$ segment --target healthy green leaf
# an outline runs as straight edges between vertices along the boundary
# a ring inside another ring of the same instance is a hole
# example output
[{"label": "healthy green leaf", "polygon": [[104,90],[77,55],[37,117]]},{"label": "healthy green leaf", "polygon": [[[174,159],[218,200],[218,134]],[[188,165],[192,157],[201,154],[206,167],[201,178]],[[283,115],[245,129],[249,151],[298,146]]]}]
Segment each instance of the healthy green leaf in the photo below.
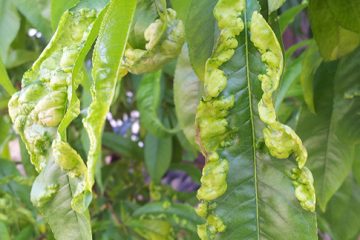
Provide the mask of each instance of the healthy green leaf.
[{"label": "healthy green leaf", "polygon": [[161,102],[163,89],[161,75],[161,71],[152,73],[146,74],[141,81],[136,94],[137,104],[140,114],[140,118],[142,125],[154,135],[160,137],[165,137],[175,133],[179,131],[179,128],[170,129],[163,124],[158,116],[157,112]]},{"label": "healthy green leaf", "polygon": [[305,1],[302,2],[302,3],[291,8],[287,10],[279,16],[279,24],[280,32],[283,33],[289,25],[290,24],[294,21],[296,16],[305,9],[308,5],[309,4]]},{"label": "healthy green leaf", "polygon": [[49,5],[49,1],[45,0],[36,0],[32,1],[22,0],[15,0],[13,1],[17,8],[28,20],[28,21],[44,35],[46,39],[50,39],[51,37],[52,31],[50,22],[49,17],[49,10],[50,6]]},{"label": "healthy green leaf", "polygon": [[144,148],[145,156],[145,164],[149,174],[151,178],[154,183],[160,183],[162,177],[170,166],[172,153],[172,138],[170,137],[162,138],[158,138],[149,133],[145,138],[145,150]]},{"label": "healthy green leaf", "polygon": [[338,64],[334,63],[322,64],[317,72],[315,76],[316,83],[315,92],[315,108],[318,110],[316,116],[304,108],[302,112],[298,124],[298,130],[309,152],[309,167],[313,172],[316,180],[315,186],[320,207],[324,211],[328,202],[350,173],[354,157],[354,148],[356,143],[360,138],[360,131],[358,124],[360,121],[360,115],[354,114],[360,110],[360,99],[356,94],[356,89],[360,89],[359,81],[360,75],[358,70],[359,66],[360,52],[358,50],[341,60]]},{"label": "healthy green leaf", "polygon": [[207,60],[210,56],[213,49],[214,44],[215,40],[215,19],[212,12],[217,0],[192,0],[189,11],[186,23],[185,24],[186,39],[188,44],[189,50],[189,54],[191,63],[198,77],[202,80],[204,79],[205,69],[205,64]]},{"label": "healthy green leaf", "polygon": [[124,53],[126,44],[130,30],[131,25],[136,7],[136,0],[122,0],[120,1],[112,0],[103,20],[95,47],[93,57],[93,68],[92,73],[94,81],[92,96],[93,100],[89,108],[88,115],[84,121],[84,125],[89,136],[90,142],[90,147],[87,164],[88,168],[88,178],[93,186],[96,165],[101,155],[101,137],[106,116],[109,110],[113,97],[117,80],[122,77],[121,68],[121,59]]},{"label": "healthy green leaf", "polygon": [[330,233],[333,240],[350,240],[355,239],[360,233],[360,218],[359,220],[360,208],[358,207],[360,204],[360,186],[356,183],[352,177],[348,177],[342,185],[340,189],[336,192],[334,196],[330,201],[327,208],[326,212],[324,214],[320,214],[320,217],[325,220],[329,227],[329,229],[322,229],[329,233]]},{"label": "healthy green leaf", "polygon": [[144,154],[143,149],[138,146],[137,143],[132,141],[117,134],[112,133],[108,132],[104,132],[103,134],[102,141],[104,146],[108,148],[121,155],[122,156],[141,161],[144,159]]},{"label": "healthy green leaf", "polygon": [[200,82],[194,71],[191,66],[188,55],[188,50],[186,46],[184,46],[181,54],[179,57],[176,68],[174,79],[174,100],[176,113],[179,124],[185,135],[187,139],[192,145],[197,147],[195,140],[195,118],[197,107],[199,103],[201,95]]},{"label": "healthy green leaf", "polygon": [[357,32],[355,33],[360,33],[360,2],[358,1],[352,1],[332,0],[325,0],[326,3],[331,12],[334,17],[334,21],[335,21],[344,28],[350,31]]},{"label": "healthy green leaf", "polygon": [[0,86],[2,86],[7,92],[10,95],[14,94],[16,91],[16,90],[12,84],[11,80],[9,79],[5,66],[3,64],[1,58],[0,60]]},{"label": "healthy green leaf", "polygon": [[192,0],[171,0],[172,6],[177,13],[179,18],[180,19],[184,22],[186,22],[187,17],[189,12]]},{"label": "healthy green leaf", "polygon": [[[0,31],[1,35],[0,42],[0,60],[6,63],[8,51],[10,45],[15,38],[17,34],[20,27],[20,18],[18,14],[15,6],[12,0],[2,0],[0,3]],[[1,79],[3,77],[1,76],[0,76]],[[1,70],[2,66],[0,66]]]},{"label": "healthy green leaf", "polygon": [[309,6],[309,14],[311,25],[312,30],[316,41],[318,45],[320,52],[324,60],[334,60],[339,58],[353,51],[359,45],[360,41],[360,35],[354,32],[347,30],[340,25],[335,20],[334,22],[334,17],[325,0],[311,0]]},{"label": "healthy green leaf", "polygon": [[313,44],[310,44],[308,48],[304,54],[304,58],[303,60],[301,73],[300,77],[300,81],[302,86],[304,97],[305,102],[312,113],[315,113],[316,110],[314,104],[314,92],[313,88],[314,82],[314,76],[317,69],[320,65],[322,61],[322,59],[318,50],[318,49],[314,42]]}]

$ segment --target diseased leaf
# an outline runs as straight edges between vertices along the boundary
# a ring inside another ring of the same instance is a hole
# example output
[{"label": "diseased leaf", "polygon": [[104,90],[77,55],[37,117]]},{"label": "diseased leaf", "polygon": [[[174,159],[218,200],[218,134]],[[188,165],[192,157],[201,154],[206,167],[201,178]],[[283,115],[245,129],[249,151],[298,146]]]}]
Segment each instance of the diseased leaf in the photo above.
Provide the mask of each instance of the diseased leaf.
[{"label": "diseased leaf", "polygon": [[174,100],[176,113],[179,124],[185,135],[187,139],[192,145],[197,147],[195,140],[195,118],[197,107],[199,103],[201,95],[200,82],[198,78],[195,74],[190,64],[188,56],[188,51],[186,46],[184,46],[181,54],[178,60],[175,73],[174,80]]},{"label": "diseased leaf", "polygon": [[[272,94],[278,86],[283,65],[282,50],[275,35],[263,17],[259,14],[260,6],[254,1],[219,1],[215,13],[223,28],[231,27],[233,36],[221,31],[217,47],[212,56],[207,62],[203,96],[196,117],[201,149],[207,160],[201,180],[202,184],[196,195],[201,201],[198,210],[199,215],[206,219],[206,224],[198,226],[199,237],[203,239],[290,239],[317,239],[316,217],[313,212],[315,207],[311,173],[303,166],[306,160],[306,152],[303,148],[301,141],[291,129],[277,121],[272,101]],[[275,132],[279,130],[284,138],[267,134],[268,129]],[[296,176],[292,179],[291,174],[298,174],[300,170],[301,180]],[[280,160],[270,156],[270,152],[274,156],[285,159]],[[222,18],[224,12],[229,13],[226,18]],[[233,55],[231,49],[237,46]],[[292,152],[296,156],[288,158]],[[299,196],[300,192],[304,193],[303,198]],[[264,122],[268,125],[264,131]],[[264,134],[267,147],[264,146]],[[295,165],[295,157],[299,163]],[[233,44],[235,38],[238,44]],[[222,49],[229,50],[222,53]],[[222,32],[226,37],[221,37]],[[238,16],[242,16],[240,22]]]},{"label": "diseased leaf", "polygon": [[[0,31],[1,35],[0,42],[0,60],[6,63],[8,51],[10,45],[15,38],[17,34],[20,27],[20,18],[18,14],[15,6],[13,2],[13,0],[2,0],[0,3]],[[2,66],[0,66],[1,70]]]},{"label": "diseased leaf", "polygon": [[360,98],[355,95],[353,91],[360,88],[360,80],[359,68],[360,50],[357,51],[342,59],[338,64],[333,62],[321,65],[315,76],[316,85],[315,90],[315,108],[318,110],[316,116],[304,108],[301,114],[298,124],[298,130],[309,152],[309,168],[313,171],[315,179],[315,185],[319,206],[324,211],[328,202],[346,178],[350,172],[354,158],[355,144],[360,140],[360,127],[359,129],[360,115],[355,114],[360,111]]},{"label": "diseased leaf", "polygon": [[359,45],[360,41],[360,35],[354,32],[347,30],[340,25],[335,21],[334,22],[334,17],[327,4],[327,1],[323,0],[311,0],[309,6],[309,14],[311,25],[312,30],[316,41],[318,45],[320,52],[324,60],[335,60],[349,53],[355,49]]},{"label": "diseased leaf", "polygon": [[198,77],[202,80],[204,79],[205,69],[205,64],[207,60],[210,56],[213,49],[214,44],[215,40],[215,19],[212,12],[217,0],[192,0],[189,11],[186,24],[185,25],[186,39],[188,44],[189,50],[190,61]]}]

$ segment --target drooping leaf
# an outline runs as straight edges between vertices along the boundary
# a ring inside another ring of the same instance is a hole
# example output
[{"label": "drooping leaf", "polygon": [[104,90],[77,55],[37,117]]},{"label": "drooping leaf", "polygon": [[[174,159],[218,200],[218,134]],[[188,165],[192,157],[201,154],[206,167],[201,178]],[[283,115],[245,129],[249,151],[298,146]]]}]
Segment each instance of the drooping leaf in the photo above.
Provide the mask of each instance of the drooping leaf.
[{"label": "drooping leaf", "polygon": [[205,69],[205,64],[207,60],[210,56],[213,49],[214,44],[215,40],[215,35],[214,31],[216,26],[215,19],[212,13],[212,11],[217,1],[218,0],[192,0],[189,10],[187,21],[185,24],[186,38],[188,44],[189,50],[189,54],[191,63],[198,77],[202,80],[204,79]]},{"label": "drooping leaf", "polygon": [[355,143],[360,140],[360,129],[359,127],[360,117],[357,113],[360,109],[360,99],[356,94],[357,89],[360,89],[360,75],[358,70],[359,66],[360,51],[357,51],[344,58],[337,64],[333,62],[321,65],[315,76],[316,85],[315,90],[315,107],[317,110],[316,116],[304,108],[298,123],[298,130],[309,152],[309,167],[313,172],[316,180],[315,185],[317,194],[318,202],[322,210],[325,210],[328,202],[346,178],[350,172],[354,158]]},{"label": "drooping leaf", "polygon": [[[15,38],[17,34],[20,27],[20,19],[13,1],[9,0],[2,0],[0,3],[0,32],[1,36],[0,41],[0,59],[4,62],[6,62],[9,47],[12,42]],[[0,65],[0,69],[2,68]]]},{"label": "drooping leaf", "polygon": [[201,95],[200,82],[198,78],[195,74],[190,64],[188,56],[188,51],[185,45],[180,56],[177,63],[174,79],[174,100],[176,113],[179,124],[185,135],[187,139],[193,146],[197,146],[195,142],[195,118],[197,107],[199,103]]},{"label": "drooping leaf", "polygon": [[172,129],[165,126],[158,115],[158,109],[160,105],[162,99],[163,93],[163,89],[161,75],[161,71],[146,74],[141,81],[136,94],[137,104],[140,114],[140,118],[142,125],[154,135],[159,137],[163,137],[168,136],[175,133],[180,130],[177,128]]},{"label": "drooping leaf", "polygon": [[309,14],[311,26],[315,39],[317,43],[321,54],[324,60],[334,60],[339,58],[349,53],[355,49],[359,45],[360,41],[360,34],[347,30],[340,25],[334,20],[334,16],[328,6],[327,1],[321,0],[311,0],[309,6]]},{"label": "drooping leaf", "polygon": [[101,138],[106,116],[110,108],[115,90],[116,83],[119,78],[123,77],[120,68],[121,60],[124,52],[134,14],[136,7],[136,0],[126,0],[116,1],[111,1],[101,26],[98,38],[95,47],[93,57],[93,68],[92,73],[94,81],[92,96],[92,102],[89,108],[88,117],[83,121],[90,140],[90,149],[88,155],[88,176],[93,186],[96,165],[101,155]]},{"label": "drooping leaf", "polygon": [[[13,95],[9,103],[9,113],[14,123],[14,127],[23,140],[30,155],[31,160],[39,174],[35,180],[31,192],[31,201],[41,211],[54,234],[57,239],[91,239],[91,227],[87,208],[91,200],[91,187],[87,178],[87,172],[85,164],[77,152],[67,143],[66,132],[67,128],[73,119],[77,117],[80,111],[79,104],[76,94],[76,90],[82,79],[82,67],[85,57],[96,37],[98,30],[98,24],[97,17],[101,18],[100,10],[86,8],[68,11],[63,14],[56,33],[37,61],[33,64],[32,68],[25,73],[22,82],[22,90]],[[64,227],[68,231],[63,231]]]},{"label": "drooping leaf", "polygon": [[149,133],[145,138],[145,142],[144,143],[145,147],[144,151],[145,155],[145,164],[149,174],[152,180],[156,183],[160,183],[161,179],[169,167],[171,162],[172,150],[172,138],[170,137],[162,138],[158,138]]}]

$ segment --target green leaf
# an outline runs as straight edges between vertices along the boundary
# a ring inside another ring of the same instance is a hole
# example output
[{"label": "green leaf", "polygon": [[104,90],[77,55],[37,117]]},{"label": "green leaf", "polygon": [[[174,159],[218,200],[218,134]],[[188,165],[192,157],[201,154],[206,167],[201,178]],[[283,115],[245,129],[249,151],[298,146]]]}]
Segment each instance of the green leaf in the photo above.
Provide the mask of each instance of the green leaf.
[{"label": "green leaf", "polygon": [[60,18],[65,11],[75,6],[80,0],[51,0],[51,23],[52,29],[56,29],[57,26],[60,19]]},{"label": "green leaf", "polygon": [[13,1],[17,8],[21,13],[21,14],[25,16],[29,22],[43,34],[46,39],[50,39],[52,34],[52,30],[51,28],[49,10],[50,6],[49,5],[49,1],[45,0],[36,0],[32,1],[22,0],[15,0]]},{"label": "green leaf", "polygon": [[[1,34],[0,43],[0,60],[6,62],[9,47],[12,42],[15,38],[19,30],[20,26],[20,18],[14,5],[12,0],[2,0],[0,3],[0,36]],[[1,76],[0,76],[1,79],[3,77]],[[1,70],[2,66],[0,66]]]},{"label": "green leaf", "polygon": [[360,98],[353,95],[356,89],[360,89],[360,85],[359,81],[360,75],[358,71],[359,67],[360,51],[358,50],[341,60],[338,64],[333,62],[321,65],[315,76],[316,83],[315,88],[315,108],[318,110],[316,115],[303,108],[298,124],[298,130],[309,153],[309,168],[313,171],[315,179],[315,187],[319,204],[322,210],[325,210],[327,203],[350,173],[354,157],[355,144],[360,140],[360,131],[358,123],[360,122],[360,115],[356,114],[360,109]]},{"label": "green leaf", "polygon": [[[266,69],[259,51],[254,45],[250,36],[256,36],[253,31],[257,29],[262,33],[272,33],[270,38],[255,38],[262,46],[282,52],[280,45],[276,45],[276,37],[268,26],[252,20],[252,16],[259,16],[260,6],[254,1],[245,1],[245,8],[242,12],[244,29],[236,39],[238,43],[235,53],[228,62],[224,63],[220,68],[224,72],[227,79],[223,90],[211,100],[201,113],[208,116],[204,124],[209,131],[208,146],[202,139],[202,147],[211,151],[203,152],[206,156],[208,162],[203,170],[203,175],[201,180],[203,189],[211,194],[216,191],[218,186],[226,190],[214,199],[209,196],[209,201],[202,201],[198,212],[207,218],[207,222],[210,226],[207,232],[198,229],[198,233],[215,237],[211,231],[218,232],[216,238],[225,240],[236,239],[286,239],[313,240],[317,239],[316,217],[314,213],[304,210],[295,196],[295,190],[290,176],[292,170],[296,165],[293,157],[280,160],[270,156],[269,151],[264,145],[264,137],[263,133],[264,125],[259,116],[259,102],[264,95],[258,75],[266,73]],[[228,168],[221,168],[215,165],[217,160],[221,163],[225,160],[228,164]],[[217,125],[221,125],[226,121],[226,130],[224,134]],[[209,93],[203,96],[202,104],[209,97]],[[210,86],[208,91],[212,92],[211,83],[204,82]],[[201,120],[198,109],[197,121]],[[218,140],[219,148],[213,147]],[[221,179],[225,173],[226,178],[222,183]],[[200,122],[200,136],[203,134]],[[202,198],[199,190],[197,197]],[[278,144],[285,144],[279,140]],[[219,110],[213,106],[219,106]],[[212,231],[211,227],[217,229]],[[216,124],[211,124],[212,120]],[[212,153],[216,149],[216,154]]]},{"label": "green leaf", "polygon": [[114,94],[117,80],[122,77],[120,71],[121,63],[134,15],[136,7],[136,0],[122,0],[120,1],[112,0],[105,15],[100,28],[99,36],[94,49],[93,60],[93,66],[92,75],[94,80],[92,96],[92,102],[89,108],[88,116],[84,121],[84,125],[90,140],[90,147],[87,164],[89,170],[88,175],[90,182],[93,184],[96,165],[101,156],[101,138],[106,116],[109,110]]},{"label": "green leaf", "polygon": [[213,49],[214,44],[215,40],[215,19],[212,12],[217,0],[192,0],[189,10],[188,16],[185,25],[186,39],[188,43],[189,49],[189,54],[191,63],[198,77],[202,80],[204,79],[205,68],[205,64],[207,60],[210,56]]},{"label": "green leaf", "polygon": [[331,0],[326,0],[324,1],[328,4],[327,5],[334,17],[334,21],[335,21],[344,28],[350,31],[357,32],[355,33],[360,33],[360,14],[359,16],[360,8],[360,2],[358,1],[353,1]]},{"label": "green leaf", "polygon": [[155,136],[162,137],[177,133],[180,130],[177,128],[171,129],[165,126],[161,121],[157,114],[162,98],[163,89],[161,75],[161,71],[146,74],[141,81],[136,94],[137,104],[140,114],[140,119],[143,127],[144,127]]},{"label": "green leaf", "polygon": [[6,70],[4,65],[3,64],[1,58],[0,61],[0,86],[2,86],[7,92],[10,95],[14,94],[16,91],[16,90],[12,84],[11,80],[9,78]]},{"label": "green leaf", "polygon": [[354,161],[353,166],[353,173],[354,177],[359,185],[360,185],[360,146],[358,145],[356,146],[355,147]]},{"label": "green leaf", "polygon": [[6,68],[14,68],[29,62],[35,61],[36,59],[39,55],[39,53],[35,51],[30,51],[23,49],[11,49],[7,57],[6,64]]},{"label": "green leaf", "polygon": [[283,33],[290,24],[294,21],[296,16],[304,9],[308,6],[308,2],[304,1],[300,4],[296,5],[293,7],[287,10],[279,16],[279,22],[280,32]]},{"label": "green leaf", "polygon": [[133,219],[128,223],[127,223],[130,228],[132,228],[135,232],[141,236],[146,239],[153,240],[169,240],[173,239],[171,236],[171,229],[172,231],[171,225],[167,221],[154,219]]},{"label": "green leaf", "polygon": [[360,35],[354,32],[347,30],[340,25],[335,20],[334,22],[334,17],[328,6],[327,1],[321,0],[311,0],[309,6],[309,14],[311,25],[312,30],[316,41],[318,45],[320,52],[324,60],[334,60],[339,58],[353,51],[359,45],[360,41]]},{"label": "green leaf", "polygon": [[149,174],[152,180],[156,183],[160,183],[162,177],[168,169],[170,165],[171,161],[172,151],[172,138],[170,137],[162,138],[158,138],[149,133],[146,135],[144,144],[145,146],[144,153],[145,151],[145,164]]},{"label": "green leaf", "polygon": [[186,22],[187,17],[189,12],[192,0],[171,0],[172,6],[177,13],[178,14],[178,18],[182,20],[184,22]]},{"label": "green leaf", "polygon": [[203,223],[203,219],[198,216],[194,210],[194,208],[190,206],[185,204],[173,203],[165,201],[166,202],[155,202],[149,203],[135,210],[133,214],[134,217],[139,217],[146,218],[146,216],[164,216],[165,214],[167,220],[171,222],[172,224],[181,228],[185,228],[194,232],[196,232],[196,225]]},{"label": "green leaf", "polygon": [[143,149],[139,147],[137,143],[130,140],[130,139],[120,136],[120,135],[109,132],[104,132],[103,134],[102,141],[104,146],[121,155],[122,156],[141,161],[144,159],[144,154]]},{"label": "green leaf", "polygon": [[4,222],[0,221],[0,238],[3,240],[10,240],[11,238],[8,228],[8,227]]},{"label": "green leaf", "polygon": [[316,110],[314,104],[314,92],[313,88],[314,82],[314,76],[316,72],[322,61],[322,59],[318,50],[317,46],[313,43],[314,44],[310,44],[308,48],[304,54],[304,58],[303,60],[301,73],[300,77],[300,81],[302,86],[304,97],[305,102],[312,113],[315,113]]},{"label": "green leaf", "polygon": [[[358,207],[360,204],[360,186],[356,183],[352,177],[348,177],[346,181],[342,185],[340,189],[336,192],[334,196],[329,203],[327,209],[325,213],[320,215],[321,218],[324,219],[329,227],[329,229],[321,229],[330,234],[333,240],[351,240],[355,239],[360,233],[360,218],[359,220],[360,208]],[[330,229],[330,232],[326,231]]]},{"label": "green leaf", "polygon": [[275,11],[281,7],[286,1],[287,0],[269,0],[268,3],[268,10],[269,14]]}]

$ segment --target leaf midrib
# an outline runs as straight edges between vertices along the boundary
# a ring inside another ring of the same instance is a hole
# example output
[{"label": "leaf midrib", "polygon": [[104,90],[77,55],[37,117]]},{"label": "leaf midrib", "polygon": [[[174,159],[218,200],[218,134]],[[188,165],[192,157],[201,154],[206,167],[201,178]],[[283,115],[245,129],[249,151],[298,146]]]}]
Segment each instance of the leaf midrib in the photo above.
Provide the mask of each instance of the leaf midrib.
[{"label": "leaf midrib", "polygon": [[244,19],[245,41],[245,54],[246,70],[246,74],[248,89],[249,102],[250,118],[251,126],[252,138],[252,142],[254,170],[254,179],[255,197],[256,213],[257,239],[260,239],[259,220],[259,211],[258,207],[259,203],[258,196],[257,172],[256,154],[256,150],[255,148],[256,144],[255,139],[255,134],[253,110],[252,92],[251,89],[251,82],[249,72],[250,74],[249,65],[249,53],[248,44],[249,46],[248,39],[248,33],[247,10],[247,1],[246,4],[244,12]]}]

